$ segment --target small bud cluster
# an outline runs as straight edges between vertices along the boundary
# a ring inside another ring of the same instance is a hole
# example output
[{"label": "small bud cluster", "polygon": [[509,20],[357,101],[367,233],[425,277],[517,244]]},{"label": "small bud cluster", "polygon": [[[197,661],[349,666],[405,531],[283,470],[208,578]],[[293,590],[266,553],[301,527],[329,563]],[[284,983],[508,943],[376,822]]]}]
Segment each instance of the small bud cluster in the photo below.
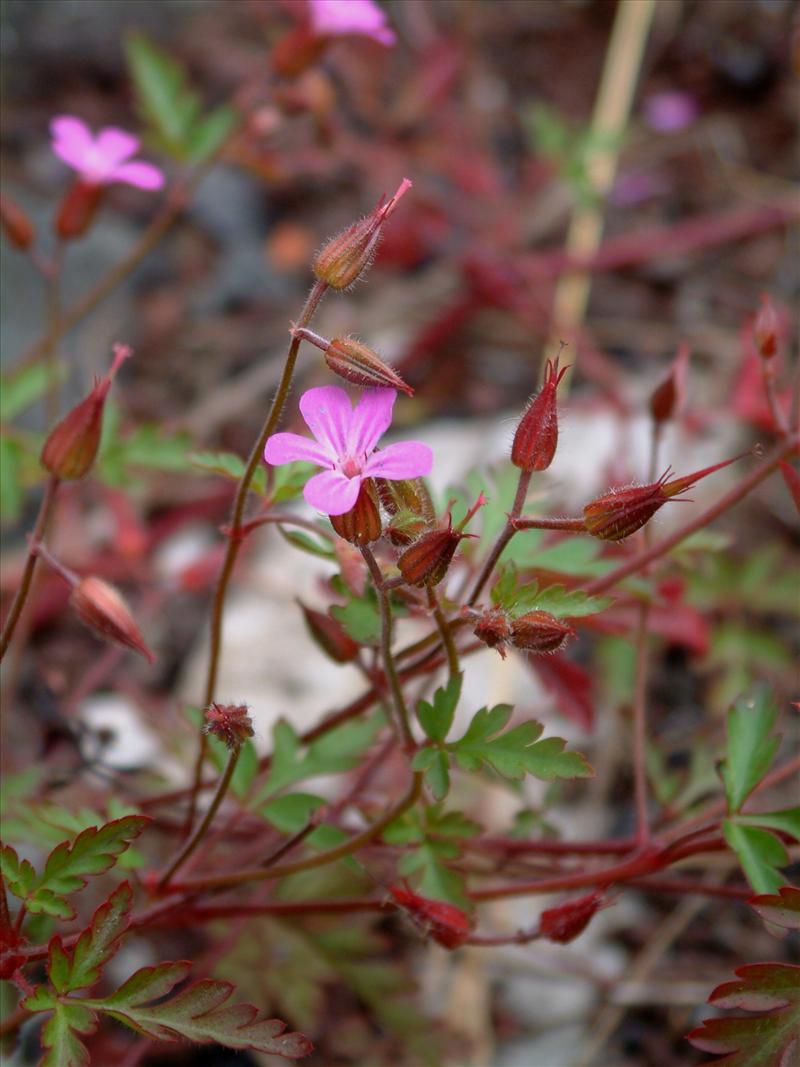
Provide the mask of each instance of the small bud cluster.
[{"label": "small bud cluster", "polygon": [[554,652],[561,648],[576,632],[572,626],[546,611],[534,610],[514,618],[501,608],[495,606],[477,614],[469,612],[474,622],[473,634],[491,648],[495,648],[503,659],[506,655],[506,645],[510,644],[521,651],[541,655]]}]

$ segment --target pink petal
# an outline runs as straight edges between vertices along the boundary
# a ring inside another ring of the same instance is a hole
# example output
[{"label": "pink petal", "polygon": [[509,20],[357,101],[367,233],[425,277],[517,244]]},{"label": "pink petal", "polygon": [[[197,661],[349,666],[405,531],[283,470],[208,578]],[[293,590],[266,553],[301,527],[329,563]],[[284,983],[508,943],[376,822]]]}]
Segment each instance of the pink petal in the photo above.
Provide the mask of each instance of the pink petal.
[{"label": "pink petal", "polygon": [[341,388],[334,386],[323,386],[307,390],[300,399],[299,406],[304,419],[316,439],[329,455],[342,458],[347,454],[349,429],[354,416],[348,394]]},{"label": "pink petal", "polygon": [[395,390],[386,388],[365,390],[352,415],[347,445],[351,455],[370,454],[380,438],[390,425],[394,403],[397,395]]},{"label": "pink petal", "polygon": [[121,129],[114,127],[106,127],[99,132],[95,141],[95,146],[98,152],[106,162],[110,169],[134,155],[139,148],[140,142],[138,138]]},{"label": "pink petal", "polygon": [[50,124],[50,128],[52,136],[52,149],[68,166],[81,173],[91,169],[89,163],[94,145],[90,129],[80,120],[71,116],[60,116],[53,119]]},{"label": "pink petal", "polygon": [[160,169],[153,165],[139,161],[135,161],[115,166],[108,178],[109,181],[123,182],[136,187],[147,190],[156,190],[164,186],[164,175]]},{"label": "pink petal", "polygon": [[333,465],[333,460],[317,442],[293,433],[283,432],[272,435],[267,441],[264,454],[265,461],[275,466],[300,460],[313,463],[320,466],[331,469]]},{"label": "pink petal", "polygon": [[414,441],[409,441],[392,444],[370,455],[363,470],[364,476],[382,477],[391,480],[420,477],[429,474],[433,463],[433,452],[426,444]]},{"label": "pink petal", "polygon": [[304,487],[304,497],[310,505],[320,511],[333,516],[343,514],[351,510],[355,504],[361,484],[361,477],[348,478],[339,471],[329,470],[316,475],[309,480]]},{"label": "pink petal", "polygon": [[309,10],[314,31],[320,35],[342,35],[355,34],[368,36],[387,46],[394,44],[396,40],[394,32],[389,28],[384,12],[371,0],[309,0]]}]

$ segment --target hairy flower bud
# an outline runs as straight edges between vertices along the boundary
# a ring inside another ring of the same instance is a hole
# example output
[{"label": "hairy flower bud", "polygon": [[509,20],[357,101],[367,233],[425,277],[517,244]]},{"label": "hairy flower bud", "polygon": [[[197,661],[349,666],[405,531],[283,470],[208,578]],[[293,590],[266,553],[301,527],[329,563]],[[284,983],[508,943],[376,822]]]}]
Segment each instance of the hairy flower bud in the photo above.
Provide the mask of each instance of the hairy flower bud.
[{"label": "hairy flower bud", "polygon": [[317,611],[308,607],[298,600],[307,627],[312,637],[319,647],[334,661],[340,663],[350,662],[356,658],[359,650],[359,644],[352,639],[339,622],[328,614]]},{"label": "hairy flower bud", "polygon": [[393,197],[387,202],[382,198],[371,213],[350,226],[328,242],[315,257],[312,267],[317,278],[336,290],[346,289],[357,280],[370,264],[379,240],[383,224],[393,211],[396,205],[412,183],[404,178]]},{"label": "hairy flower bud", "polygon": [[55,224],[56,234],[65,241],[83,236],[91,224],[102,199],[105,188],[103,184],[91,182],[79,178],[69,187],[60,204]]},{"label": "hairy flower bud", "polygon": [[517,428],[512,447],[511,459],[516,466],[527,472],[538,472],[546,470],[552,462],[556,450],[558,437],[557,387],[569,367],[565,367],[560,370],[558,357],[553,361],[547,360],[544,384],[539,393],[532,399]]},{"label": "hairy flower bud", "polygon": [[764,360],[770,360],[776,355],[777,351],[779,326],[778,317],[774,306],[769,296],[764,294],[761,306],[755,318],[753,326],[753,337],[759,353]]},{"label": "hairy flower bud", "polygon": [[247,705],[225,705],[214,702],[205,710],[203,732],[216,737],[230,750],[238,750],[244,742],[255,734]]},{"label": "hairy flower bud", "polygon": [[70,603],[83,622],[93,630],[115,643],[128,647],[141,654],[152,664],[155,660],[155,656],[145,643],[130,611],[120,593],[112,585],[92,575],[78,580],[71,593]]},{"label": "hairy flower bud", "polygon": [[101,380],[96,380],[92,391],[65,416],[49,434],[44,444],[40,458],[43,466],[52,474],[62,479],[71,480],[79,479],[86,475],[93,465],[101,439],[103,408],[114,376],[120,364],[132,354],[129,347],[117,344],[114,348],[114,359],[109,373]]},{"label": "hairy flower bud", "polygon": [[323,351],[326,363],[333,372],[347,381],[365,388],[375,387],[390,388],[403,392],[412,397],[414,390],[368,346],[353,338],[335,338],[329,341],[307,328],[293,329],[293,336],[308,341]]},{"label": "hairy flower bud", "polygon": [[35,236],[35,231],[32,223],[22,208],[7,196],[0,194],[0,222],[7,238],[12,245],[18,249],[23,251],[29,248]]},{"label": "hairy flower bud", "polygon": [[448,520],[448,527],[432,530],[425,533],[399,557],[398,566],[405,581],[414,586],[433,586],[439,583],[445,576],[459,543],[466,535],[455,529]]},{"label": "hairy flower bud", "polygon": [[642,486],[634,486],[613,490],[584,506],[584,524],[587,532],[602,540],[620,541],[642,528],[667,501],[690,488],[700,479],[715,471],[725,467],[740,457],[735,457],[683,477],[669,480],[669,468],[657,482]]},{"label": "hairy flower bud", "polygon": [[394,545],[410,545],[435,520],[435,512],[432,500],[424,482],[421,478],[392,481],[378,477],[375,482],[381,503],[391,518],[386,532]]},{"label": "hairy flower bud", "polygon": [[366,545],[378,539],[382,532],[381,519],[373,480],[368,478],[361,484],[356,502],[351,510],[340,515],[328,516],[336,533],[345,540],[355,545]]},{"label": "hairy flower bud", "polygon": [[686,381],[690,348],[684,342],[681,346],[667,375],[653,391],[650,397],[650,410],[653,420],[658,424],[665,422],[675,417],[682,407],[685,399],[686,391]]},{"label": "hairy flower bud", "polygon": [[539,923],[540,934],[543,938],[558,943],[568,943],[581,934],[598,910],[603,906],[604,896],[600,891],[593,891],[587,894],[558,906],[542,911]]},{"label": "hairy flower bud", "polygon": [[506,656],[505,644],[510,639],[512,631],[510,622],[506,612],[496,607],[484,611],[479,617],[473,631],[474,635],[491,648],[496,648],[502,658]]},{"label": "hairy flower bud", "polygon": [[457,906],[444,902],[427,898],[417,894],[407,883],[403,886],[390,886],[389,890],[396,903],[407,911],[423,932],[444,947],[452,950],[463,944],[469,937],[472,927],[472,921],[469,915]]},{"label": "hairy flower bud", "polygon": [[568,638],[574,636],[575,629],[546,611],[533,610],[511,621],[511,643],[516,647],[525,651],[541,654],[553,652],[560,648]]}]

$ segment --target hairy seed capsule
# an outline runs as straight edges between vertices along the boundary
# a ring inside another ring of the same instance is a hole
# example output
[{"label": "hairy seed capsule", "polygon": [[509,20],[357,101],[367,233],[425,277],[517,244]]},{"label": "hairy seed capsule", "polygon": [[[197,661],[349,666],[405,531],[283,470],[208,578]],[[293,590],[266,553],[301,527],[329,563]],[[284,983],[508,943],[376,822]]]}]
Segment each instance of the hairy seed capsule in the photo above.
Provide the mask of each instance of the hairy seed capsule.
[{"label": "hairy seed capsule", "polygon": [[366,479],[361,485],[355,505],[350,511],[340,515],[329,517],[334,530],[343,539],[355,545],[366,545],[380,538],[382,531],[381,519],[373,479]]},{"label": "hairy seed capsule", "polygon": [[399,557],[398,566],[405,581],[414,586],[433,586],[439,583],[445,576],[459,543],[466,535],[456,530],[449,523],[446,528],[427,531]]},{"label": "hairy seed capsule", "polygon": [[146,644],[127,605],[119,592],[107,582],[94,576],[89,576],[79,580],[73,589],[70,598],[70,603],[83,622],[93,630],[115,643],[130,648],[144,656],[152,664],[155,660],[155,656]]},{"label": "hairy seed capsule", "polygon": [[511,637],[511,625],[506,612],[499,608],[491,608],[483,612],[474,628],[473,633],[490,648],[496,648],[502,658],[506,656],[505,644]]},{"label": "hairy seed capsule", "polygon": [[557,387],[569,367],[565,367],[559,371],[559,361],[556,357],[555,361],[547,360],[544,385],[530,403],[517,428],[512,447],[511,459],[516,466],[527,472],[538,472],[546,470],[552,462],[557,447],[558,437]]},{"label": "hairy seed capsule", "polygon": [[529,652],[542,654],[555,651],[563,645],[566,640],[574,635],[575,631],[572,627],[545,611],[534,610],[514,619],[511,624],[511,642],[515,647]]}]

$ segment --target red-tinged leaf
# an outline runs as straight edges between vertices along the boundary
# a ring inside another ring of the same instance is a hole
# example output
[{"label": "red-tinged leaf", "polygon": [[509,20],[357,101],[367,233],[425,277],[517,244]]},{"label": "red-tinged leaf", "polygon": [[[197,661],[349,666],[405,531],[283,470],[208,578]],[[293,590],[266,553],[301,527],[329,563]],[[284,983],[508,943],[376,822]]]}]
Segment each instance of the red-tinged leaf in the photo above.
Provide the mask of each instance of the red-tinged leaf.
[{"label": "red-tinged leaf", "polygon": [[559,652],[527,661],[545,688],[554,698],[559,711],[567,718],[575,722],[587,733],[593,732],[595,721],[591,677],[586,670]]},{"label": "red-tinged leaf", "polygon": [[800,889],[790,885],[786,885],[779,888],[776,894],[764,894],[753,897],[748,902],[766,922],[790,929],[800,930]]},{"label": "red-tinged leaf", "polygon": [[258,1009],[250,1004],[227,1004],[234,991],[234,986],[227,982],[206,979],[195,982],[170,999],[153,1005],[152,1001],[164,996],[188,975],[191,965],[186,960],[142,969],[136,973],[115,993],[103,999],[82,1001],[94,1010],[104,1012],[146,1036],[163,1041],[189,1040],[198,1043],[217,1043],[229,1048],[250,1049],[288,1058],[298,1058],[308,1055],[313,1049],[311,1042],[301,1033],[285,1033],[286,1024],[277,1019],[260,1019]]},{"label": "red-tinged leaf", "polygon": [[50,943],[48,972],[51,983],[59,994],[82,989],[93,985],[100,979],[104,965],[114,956],[119,947],[119,939],[128,928],[133,896],[129,883],[123,882],[111,895],[106,902],[97,909],[88,928],[84,929],[72,951],[65,950],[59,936],[54,937]]},{"label": "red-tinged leaf", "polygon": [[30,887],[25,902],[30,912],[44,912],[68,918],[74,917],[74,909],[64,898],[84,888],[90,876],[104,873],[114,866],[117,859],[139,835],[150,820],[146,817],[133,815],[114,820],[101,827],[90,827],[81,832],[73,841],[62,842],[50,853],[43,872]]},{"label": "red-tinged leaf", "polygon": [[714,1061],[712,1067],[791,1067],[800,1060],[800,966],[778,963],[744,965],[735,972],[739,980],[725,983],[717,987],[709,997],[709,1002],[718,1008],[743,1010],[754,1014],[705,1020],[701,1026],[690,1032],[688,1039],[694,1046],[704,1051],[724,1055],[723,1059]]},{"label": "red-tinged leaf", "polygon": [[786,461],[781,461],[780,467],[784,480],[791,495],[798,513],[800,514],[800,473]]},{"label": "red-tinged leaf", "polygon": [[88,1051],[78,1036],[92,1034],[97,1026],[97,1018],[94,1012],[77,1000],[59,1001],[53,990],[44,986],[39,986],[23,1002],[23,1007],[31,1013],[52,1012],[42,1028],[41,1040],[44,1054],[37,1067],[88,1067],[90,1060]]}]

